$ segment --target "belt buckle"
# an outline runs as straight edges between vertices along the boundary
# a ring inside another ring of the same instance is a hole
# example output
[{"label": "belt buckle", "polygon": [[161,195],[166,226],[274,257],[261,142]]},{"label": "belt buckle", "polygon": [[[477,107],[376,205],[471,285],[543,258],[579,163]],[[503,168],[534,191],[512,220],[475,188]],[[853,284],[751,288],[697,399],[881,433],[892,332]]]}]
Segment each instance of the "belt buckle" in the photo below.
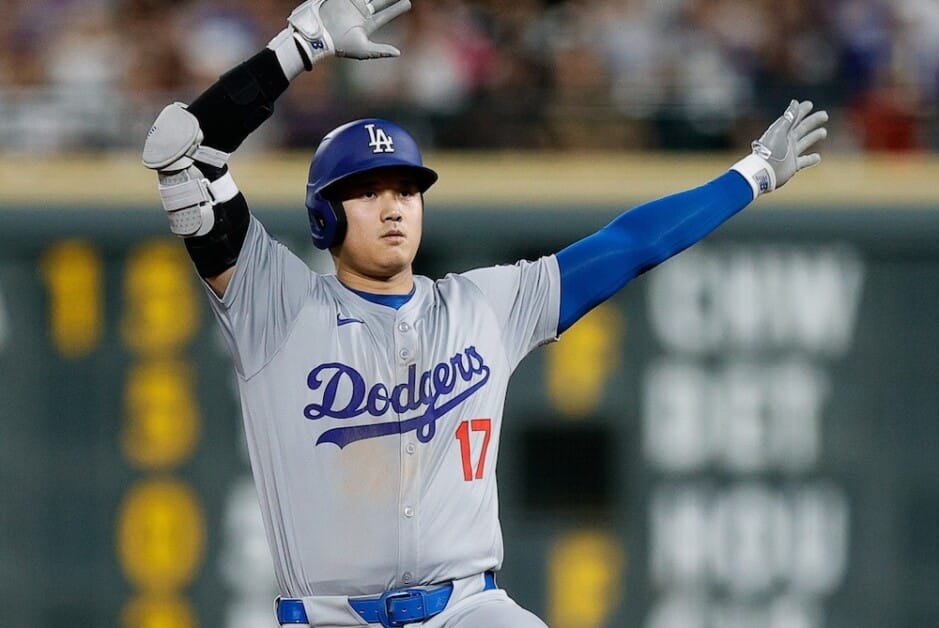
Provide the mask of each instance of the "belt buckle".
[{"label": "belt buckle", "polygon": [[[379,598],[379,607],[378,612],[380,624],[387,628],[400,628],[404,626],[408,623],[412,623],[426,619],[426,608],[427,610],[426,597],[427,593],[424,589],[414,589],[394,590],[383,593]],[[416,617],[399,620],[395,620],[390,617],[390,602],[397,599],[420,599],[421,617]]]}]

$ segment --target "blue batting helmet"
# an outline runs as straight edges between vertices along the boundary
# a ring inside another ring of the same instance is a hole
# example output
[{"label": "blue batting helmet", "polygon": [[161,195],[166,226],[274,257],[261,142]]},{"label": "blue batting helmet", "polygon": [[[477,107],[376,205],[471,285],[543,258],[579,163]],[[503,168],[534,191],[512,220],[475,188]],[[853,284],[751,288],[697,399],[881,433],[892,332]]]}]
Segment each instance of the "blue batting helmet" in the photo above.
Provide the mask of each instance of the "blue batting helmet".
[{"label": "blue batting helmet", "polygon": [[320,249],[328,249],[342,241],[346,228],[346,218],[340,199],[329,198],[330,188],[351,176],[368,171],[389,167],[405,167],[412,172],[421,192],[426,191],[437,179],[437,172],[424,166],[419,148],[411,135],[397,124],[386,120],[371,118],[352,121],[329,132],[320,143],[314,155],[310,168],[307,187],[306,202],[314,245]]}]

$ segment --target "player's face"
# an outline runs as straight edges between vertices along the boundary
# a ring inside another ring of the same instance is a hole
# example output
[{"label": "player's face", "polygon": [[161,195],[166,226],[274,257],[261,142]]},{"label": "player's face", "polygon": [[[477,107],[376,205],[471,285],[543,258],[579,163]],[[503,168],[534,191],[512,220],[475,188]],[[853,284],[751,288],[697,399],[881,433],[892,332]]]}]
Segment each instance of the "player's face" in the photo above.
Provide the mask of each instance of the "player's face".
[{"label": "player's face", "polygon": [[344,184],[338,193],[342,200],[347,220],[347,231],[341,246],[334,252],[339,279],[356,288],[357,280],[391,282],[397,279],[406,279],[405,290],[410,289],[411,265],[417,252],[422,234],[423,200],[418,186],[406,170],[387,169],[365,173]]}]

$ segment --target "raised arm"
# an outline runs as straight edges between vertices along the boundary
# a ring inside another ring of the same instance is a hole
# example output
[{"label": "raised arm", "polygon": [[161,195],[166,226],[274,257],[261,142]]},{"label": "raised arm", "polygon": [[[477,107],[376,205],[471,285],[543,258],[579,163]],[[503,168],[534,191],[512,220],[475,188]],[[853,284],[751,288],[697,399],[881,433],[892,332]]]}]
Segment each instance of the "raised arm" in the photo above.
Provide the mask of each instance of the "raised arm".
[{"label": "raised arm", "polygon": [[370,37],[379,28],[410,9],[410,0],[309,0],[296,8],[287,19],[288,24],[263,50],[225,74],[189,105],[174,103],[164,108],[149,131],[142,155],[143,165],[158,172],[159,193],[173,233],[183,238],[198,272],[220,296],[225,294],[247,231],[250,217],[246,201],[229,173],[227,163],[230,154],[273,113],[275,101],[296,77],[329,55],[363,59],[398,56],[400,52],[392,46],[371,41]]},{"label": "raised arm", "polygon": [[818,164],[821,156],[807,151],[826,136],[827,113],[823,111],[812,113],[813,103],[793,100],[785,111],[752,146],[753,152],[732,166],[728,172],[703,186],[640,205],[620,215],[599,231],[565,248],[557,254],[561,277],[561,301],[558,334],[567,329],[591,309],[614,294],[634,278],[696,243],[757,198],[782,186],[800,170]]}]

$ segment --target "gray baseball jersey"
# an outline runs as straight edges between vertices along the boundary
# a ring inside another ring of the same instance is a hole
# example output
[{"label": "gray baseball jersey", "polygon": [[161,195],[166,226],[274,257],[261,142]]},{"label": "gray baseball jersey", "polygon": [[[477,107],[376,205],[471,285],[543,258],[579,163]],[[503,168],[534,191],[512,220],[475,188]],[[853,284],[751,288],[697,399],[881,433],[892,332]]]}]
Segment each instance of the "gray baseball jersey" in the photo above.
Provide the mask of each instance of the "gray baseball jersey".
[{"label": "gray baseball jersey", "polygon": [[555,257],[474,270],[435,281],[416,275],[414,296],[399,309],[377,304],[344,287],[335,276],[314,273],[253,218],[234,273],[223,299],[212,296],[213,308],[221,324],[236,367],[249,452],[279,586],[285,596],[365,595],[405,586],[445,581],[500,568],[503,555],[495,474],[505,396],[510,375],[527,352],[556,337],[560,294],[559,272]]}]

